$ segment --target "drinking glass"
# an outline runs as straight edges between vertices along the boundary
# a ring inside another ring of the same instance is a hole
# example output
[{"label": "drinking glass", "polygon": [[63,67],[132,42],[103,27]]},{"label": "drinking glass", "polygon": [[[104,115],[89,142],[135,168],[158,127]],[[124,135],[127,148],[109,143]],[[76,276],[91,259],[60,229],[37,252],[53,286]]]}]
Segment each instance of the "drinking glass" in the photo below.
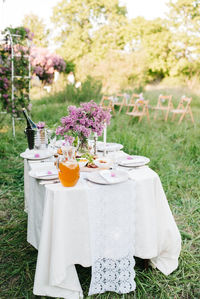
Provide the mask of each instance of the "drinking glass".
[{"label": "drinking glass", "polygon": [[52,130],[48,129],[47,132],[47,134],[49,146],[54,152],[55,149],[56,139],[56,135],[54,130]]},{"label": "drinking glass", "polygon": [[113,162],[113,170],[117,170],[118,164],[118,153],[119,151],[118,150],[114,150],[113,152],[112,150],[112,154],[111,158]]}]

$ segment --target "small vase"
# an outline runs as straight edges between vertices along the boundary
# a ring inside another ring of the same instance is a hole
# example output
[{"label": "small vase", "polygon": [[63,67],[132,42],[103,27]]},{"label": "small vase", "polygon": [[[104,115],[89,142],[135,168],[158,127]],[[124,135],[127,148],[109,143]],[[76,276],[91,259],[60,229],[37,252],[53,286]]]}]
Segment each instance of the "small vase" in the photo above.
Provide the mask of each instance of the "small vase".
[{"label": "small vase", "polygon": [[46,149],[48,146],[48,138],[46,129],[38,129],[36,134],[35,137],[35,148],[38,149]]},{"label": "small vase", "polygon": [[87,138],[79,138],[79,144],[78,151],[81,153],[85,153],[89,151],[88,140]]}]

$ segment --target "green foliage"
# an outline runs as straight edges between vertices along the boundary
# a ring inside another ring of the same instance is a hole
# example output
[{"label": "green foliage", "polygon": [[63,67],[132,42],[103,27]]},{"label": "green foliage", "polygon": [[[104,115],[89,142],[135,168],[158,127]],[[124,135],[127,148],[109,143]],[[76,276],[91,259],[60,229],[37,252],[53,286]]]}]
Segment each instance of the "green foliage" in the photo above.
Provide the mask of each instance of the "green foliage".
[{"label": "green foliage", "polygon": [[3,34],[5,34],[8,39],[9,35],[9,32],[13,35],[12,38],[13,43],[15,44],[19,43],[21,45],[25,44],[26,47],[26,43],[25,40],[27,39],[32,40],[32,35],[31,31],[27,28],[23,26],[19,26],[21,27],[14,27],[16,28],[10,27],[8,27],[3,30]]},{"label": "green foliage", "polygon": [[22,22],[25,27],[29,28],[29,29],[33,34],[33,44],[38,47],[47,47],[48,45],[48,38],[50,34],[50,30],[48,29],[46,29],[46,25],[45,25],[43,20],[36,15],[32,13],[30,14],[25,16]]},{"label": "green foliage", "polygon": [[145,20],[144,18],[140,17],[130,20],[126,17],[126,9],[120,5],[118,0],[107,1],[107,0],[94,1],[86,0],[73,0],[66,1],[62,0],[54,9],[52,19],[59,33],[56,38],[60,45],[58,52],[62,56],[68,61],[73,61],[76,65],[76,77],[83,81],[89,73],[92,77],[100,78],[103,83],[103,90],[106,92],[111,92],[119,90],[122,88],[141,88],[147,83],[154,82],[158,82],[164,78],[171,77],[181,77],[182,80],[190,85],[194,78],[200,78],[200,38],[199,34],[200,22],[200,4],[199,0],[179,0],[169,1],[170,13],[166,19]]},{"label": "green foliage", "polygon": [[100,100],[101,96],[101,92],[102,84],[99,80],[96,80],[89,76],[88,76],[84,82],[83,82],[79,88],[77,88],[73,85],[71,84],[67,85],[67,86],[64,92],[66,101],[69,102],[71,102],[75,104],[77,104],[81,102],[86,102],[92,100],[96,100],[96,101]]},{"label": "green foliage", "polygon": [[65,73],[68,74],[71,72],[74,72],[75,70],[76,65],[75,64],[73,61],[65,61],[66,64]]},{"label": "green foliage", "polygon": [[[5,37],[5,43],[0,45],[0,93],[1,109],[15,116],[20,116],[22,106],[23,107],[27,107],[29,103],[29,60],[27,57],[30,53],[26,43],[26,39],[30,37],[30,31],[26,28],[22,27],[18,27],[14,28],[9,27],[4,30]],[[12,34],[13,46],[13,50],[11,47],[10,38],[10,34]],[[13,77],[13,87],[12,84],[12,69],[15,77]],[[12,49],[14,54],[14,57],[12,57]],[[12,97],[12,92],[14,89],[13,98]],[[12,67],[12,61],[14,67]]]},{"label": "green foliage", "polygon": [[199,65],[200,49],[200,37],[199,33],[200,23],[200,4],[199,0],[176,0],[175,2],[170,1],[169,5],[170,9],[169,18],[169,25],[173,32],[172,50],[173,52],[173,62],[170,71],[170,75],[174,76],[178,76],[182,74],[186,77],[190,78],[196,74],[200,74],[199,70],[200,64]]},{"label": "green foliage", "polygon": [[94,49],[98,48],[99,37],[101,40],[100,46],[103,43],[106,48],[109,48],[111,41],[116,49],[116,44],[121,47],[123,43],[123,34],[121,27],[126,21],[125,15],[126,11],[124,7],[119,5],[119,0],[113,0],[112,1],[102,0],[96,1],[84,0],[66,1],[62,0],[54,7],[52,20],[54,23],[57,29],[62,28],[56,39],[61,45],[60,54],[67,60],[72,60],[76,62],[85,55],[89,53]]}]

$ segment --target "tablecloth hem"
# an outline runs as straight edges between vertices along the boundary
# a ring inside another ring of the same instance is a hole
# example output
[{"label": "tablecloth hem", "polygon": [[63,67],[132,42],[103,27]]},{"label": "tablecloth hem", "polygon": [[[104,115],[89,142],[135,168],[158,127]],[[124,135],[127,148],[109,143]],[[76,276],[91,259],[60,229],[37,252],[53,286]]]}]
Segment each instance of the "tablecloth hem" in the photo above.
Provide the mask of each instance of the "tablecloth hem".
[{"label": "tablecloth hem", "polygon": [[[46,296],[54,298],[57,297],[67,299],[83,299],[84,297],[83,298],[83,293],[74,294],[72,295],[73,294],[67,295],[62,295],[57,293],[51,294],[49,293],[51,292],[45,291],[45,293],[43,289],[43,291],[37,290],[38,291],[33,290],[33,294],[37,296]],[[70,289],[69,291],[71,292]]]},{"label": "tablecloth hem", "polygon": [[113,292],[120,295],[134,293],[134,292],[136,288],[136,283],[135,286],[134,290],[128,291],[130,292],[119,293],[114,290],[110,290],[106,291],[105,290],[101,292],[97,293],[92,293],[94,292],[88,293],[88,296],[96,295],[105,293],[106,292]]},{"label": "tablecloth hem", "polygon": [[[159,261],[158,262],[152,259],[150,259],[151,263],[160,271],[165,275],[167,276],[171,274],[173,272],[178,268],[178,260],[173,262],[175,263],[174,264],[170,266],[169,267],[169,262],[168,265],[168,269],[166,269],[165,265]],[[156,259],[155,257],[154,259]]]},{"label": "tablecloth hem", "polygon": [[27,242],[37,250],[38,250],[38,246],[35,244],[36,243],[32,241],[27,238]]}]

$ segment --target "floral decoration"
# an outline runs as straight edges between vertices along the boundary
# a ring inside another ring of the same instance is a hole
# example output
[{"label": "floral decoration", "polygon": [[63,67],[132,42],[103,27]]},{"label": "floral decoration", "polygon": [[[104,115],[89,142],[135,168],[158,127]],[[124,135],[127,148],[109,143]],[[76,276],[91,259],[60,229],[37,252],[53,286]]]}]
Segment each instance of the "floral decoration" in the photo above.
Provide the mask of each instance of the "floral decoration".
[{"label": "floral decoration", "polygon": [[[28,108],[29,100],[29,62],[26,55],[29,55],[29,49],[26,45],[26,38],[31,39],[31,33],[27,28],[21,27],[13,28],[9,27],[4,30],[5,38],[5,43],[0,46],[0,97],[1,105],[2,109],[16,116],[20,116],[22,106]],[[12,96],[11,73],[11,46],[9,42],[9,32],[16,35],[12,36],[13,39],[14,49],[14,54],[15,76],[18,75],[14,79],[14,90],[15,90],[13,102],[12,101]]]},{"label": "floral decoration", "polygon": [[64,136],[66,140],[70,137],[67,136],[78,136],[81,144],[85,142],[92,132],[97,134],[97,136],[101,136],[105,125],[110,123],[111,114],[110,111],[106,111],[101,108],[98,104],[93,101],[89,101],[91,102],[83,103],[79,107],[73,106],[69,106],[68,109],[69,114],[61,119],[61,124],[56,130],[56,134],[59,135]]},{"label": "floral decoration", "polygon": [[40,129],[44,129],[45,125],[45,122],[38,122],[37,124],[37,128]]},{"label": "floral decoration", "polygon": [[54,53],[51,53],[48,49],[42,48],[32,47],[31,50],[30,57],[31,65],[33,70],[33,74],[37,75],[41,81],[45,84],[50,84],[53,82],[54,76],[55,71],[62,72],[64,72],[66,68],[66,64],[63,58],[58,55]]}]

